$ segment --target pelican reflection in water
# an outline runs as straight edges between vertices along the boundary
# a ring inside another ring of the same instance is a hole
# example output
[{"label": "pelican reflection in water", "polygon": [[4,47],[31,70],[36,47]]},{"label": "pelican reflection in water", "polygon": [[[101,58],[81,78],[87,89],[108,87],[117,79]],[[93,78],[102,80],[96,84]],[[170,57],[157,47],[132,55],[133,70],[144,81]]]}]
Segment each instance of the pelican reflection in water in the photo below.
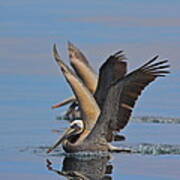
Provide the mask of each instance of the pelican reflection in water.
[{"label": "pelican reflection in water", "polygon": [[47,160],[47,166],[48,170],[49,170],[67,178],[67,179],[82,180],[112,180],[111,174],[112,174],[113,167],[112,165],[108,163],[109,159],[109,157],[98,157],[91,159],[78,159],[74,157],[65,157],[63,161],[63,165],[62,170],[54,169],[51,161]]},{"label": "pelican reflection in water", "polygon": [[72,122],[64,134],[54,146],[48,150],[48,154],[59,145],[62,144],[65,151],[69,153],[75,153],[85,151],[95,152],[99,151],[108,152],[114,152],[128,151],[121,148],[112,146],[110,143],[114,140],[114,133],[123,129],[127,125],[136,101],[141,94],[143,89],[151,82],[155,80],[157,77],[161,77],[170,72],[165,69],[169,68],[168,61],[167,60],[157,61],[158,55],[134,71],[126,75],[127,63],[122,51],[120,51],[109,57],[101,67],[99,73],[99,78],[95,94],[95,98],[93,95],[83,82],[61,59],[58,53],[55,44],[53,50],[55,59],[67,81],[71,87],[77,99],[81,112],[82,120],[77,120]]}]

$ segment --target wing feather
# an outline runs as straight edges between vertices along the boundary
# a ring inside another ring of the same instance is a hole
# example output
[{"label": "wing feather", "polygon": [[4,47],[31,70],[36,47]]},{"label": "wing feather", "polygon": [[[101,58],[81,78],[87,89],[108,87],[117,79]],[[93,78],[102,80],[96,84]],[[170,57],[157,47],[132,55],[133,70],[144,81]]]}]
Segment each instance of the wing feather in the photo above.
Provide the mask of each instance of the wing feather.
[{"label": "wing feather", "polygon": [[[169,71],[165,69],[169,68],[169,65],[165,64],[169,61],[160,61],[156,63],[155,62],[159,56],[157,56],[152,59],[136,70],[132,72],[126,76],[122,79],[117,80],[116,82],[112,83],[107,95],[102,111],[94,128],[90,135],[86,138],[90,139],[95,138],[99,140],[103,138],[108,142],[112,141],[113,133],[115,131],[119,131],[127,125],[136,101],[141,94],[144,88],[158,77],[165,76]],[[106,79],[106,77],[103,78]]]},{"label": "wing feather", "polygon": [[91,92],[92,93],[94,94],[95,91],[97,86],[98,78],[95,72],[89,63],[85,56],[76,46],[69,42],[68,41],[68,46],[69,56],[71,61],[71,65],[75,71],[77,75],[83,82]]},{"label": "wing feather", "polygon": [[[76,74],[83,82],[90,91],[94,94],[94,93],[96,89],[98,79],[96,74],[92,67],[91,66],[83,53],[74,45],[70,42],[68,42],[68,46],[69,56],[71,61],[71,65],[76,73]],[[64,105],[71,103],[71,101],[70,101],[64,100],[64,101],[53,106],[51,107],[54,108],[58,108]],[[76,107],[71,104],[72,105],[68,111],[68,113],[73,112],[73,111],[72,107]],[[65,101],[65,103],[63,102]],[[75,109],[74,110],[75,112]]]},{"label": "wing feather", "polygon": [[108,92],[109,88],[113,82],[117,81],[119,79],[123,78],[126,73],[127,69],[127,63],[123,60],[126,60],[126,58],[122,51],[119,51],[113,55],[110,56],[107,60],[101,67],[99,71],[99,80],[96,91],[94,96],[101,110],[103,106]]},{"label": "wing feather", "polygon": [[54,44],[53,50],[53,54],[56,61],[60,67],[62,72],[65,77],[67,81],[71,87],[78,101],[82,115],[82,118],[85,124],[85,128],[89,130],[92,129],[92,128],[96,122],[100,112],[99,108],[93,96],[87,88],[83,83],[76,75],[61,59],[59,55],[55,45]]}]

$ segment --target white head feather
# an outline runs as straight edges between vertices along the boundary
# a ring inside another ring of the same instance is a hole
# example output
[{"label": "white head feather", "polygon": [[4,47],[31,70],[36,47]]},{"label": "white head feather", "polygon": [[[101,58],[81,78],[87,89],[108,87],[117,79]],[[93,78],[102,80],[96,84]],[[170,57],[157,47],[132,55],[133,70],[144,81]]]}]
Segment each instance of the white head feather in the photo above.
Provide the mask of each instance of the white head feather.
[{"label": "white head feather", "polygon": [[84,129],[84,124],[82,120],[75,120],[69,125],[72,126],[76,124],[81,130]]}]

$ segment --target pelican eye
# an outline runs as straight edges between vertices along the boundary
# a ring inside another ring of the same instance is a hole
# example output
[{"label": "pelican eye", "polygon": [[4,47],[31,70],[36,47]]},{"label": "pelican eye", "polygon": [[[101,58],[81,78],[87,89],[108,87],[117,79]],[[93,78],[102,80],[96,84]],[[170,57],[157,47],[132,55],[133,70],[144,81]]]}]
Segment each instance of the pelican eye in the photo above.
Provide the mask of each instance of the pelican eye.
[{"label": "pelican eye", "polygon": [[79,125],[77,124],[73,124],[72,123],[71,128],[76,129],[80,129]]}]

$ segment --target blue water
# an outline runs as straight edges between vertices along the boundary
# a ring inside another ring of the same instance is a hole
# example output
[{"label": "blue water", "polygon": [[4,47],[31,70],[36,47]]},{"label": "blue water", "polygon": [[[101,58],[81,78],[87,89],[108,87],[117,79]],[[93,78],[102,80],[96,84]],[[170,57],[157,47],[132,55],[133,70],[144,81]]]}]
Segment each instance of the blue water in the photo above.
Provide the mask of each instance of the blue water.
[{"label": "blue water", "polygon": [[[160,79],[147,88],[138,102],[133,113],[134,116],[148,115],[170,117],[180,117],[180,113],[179,109],[180,105],[180,75],[179,71],[180,65],[180,55],[179,51],[180,43],[180,2],[176,0],[171,1],[163,0],[151,1],[139,0],[129,1],[125,0],[121,1],[94,1],[84,1],[80,0],[74,1],[59,1],[33,0],[29,1],[13,0],[0,1],[0,18],[1,22],[0,27],[0,179],[66,179],[49,171],[46,166],[46,159],[48,158],[53,161],[53,166],[61,170],[64,157],[57,157],[47,156],[42,149],[39,153],[39,147],[51,146],[60,135],[52,133],[52,129],[59,129],[62,131],[68,126],[67,122],[60,122],[56,121],[56,117],[66,109],[56,110],[50,110],[52,105],[71,95],[71,90],[67,85],[52,57],[52,47],[53,43],[57,43],[62,57],[68,63],[67,49],[66,48],[68,39],[76,44],[87,56],[92,65],[98,73],[98,68],[109,55],[122,48],[127,55],[129,64],[129,71],[139,66],[154,55],[159,54],[162,59],[168,58],[171,65],[171,74],[164,78]],[[178,155],[161,155],[157,156],[147,155],[123,155],[115,154],[110,161],[113,166],[113,172],[111,176],[113,180],[120,179],[141,179],[164,180],[179,179],[179,172],[180,160]],[[174,145],[179,144],[179,138],[180,126],[171,124],[130,123],[122,133],[126,135],[127,141],[122,144],[153,143],[168,144]],[[120,147],[121,143],[117,143]]]},{"label": "blue water", "polygon": [[[57,76],[31,75],[21,76],[23,75],[11,76],[4,75],[0,78],[3,91],[1,91],[1,118],[0,125],[1,129],[0,134],[0,150],[1,154],[0,161],[0,178],[5,179],[30,179],[34,178],[37,179],[42,178],[46,179],[63,178],[48,170],[46,166],[46,160],[47,158],[51,160],[53,164],[52,166],[61,170],[64,156],[57,157],[47,156],[45,152],[47,149],[46,147],[52,145],[60,135],[52,133],[52,129],[61,129],[61,134],[68,125],[68,122],[64,121],[57,121],[56,118],[66,108],[59,110],[51,110],[50,106],[59,100],[69,95],[70,91],[68,87],[64,85],[65,81]],[[164,155],[160,156],[146,155],[145,156],[136,154],[132,155],[114,154],[110,162],[113,166],[113,174],[110,176],[114,179],[119,179],[119,177],[126,179],[160,179],[164,180],[179,177],[179,170],[180,160],[178,155]],[[179,144],[179,139],[180,125],[167,124],[139,123],[132,122],[121,132],[128,138],[124,143],[117,142],[116,145],[135,145],[139,143],[162,144],[166,144],[175,145]],[[172,170],[168,167],[175,163]],[[164,168],[164,161],[166,165]],[[44,151],[41,147],[45,148]]]}]

